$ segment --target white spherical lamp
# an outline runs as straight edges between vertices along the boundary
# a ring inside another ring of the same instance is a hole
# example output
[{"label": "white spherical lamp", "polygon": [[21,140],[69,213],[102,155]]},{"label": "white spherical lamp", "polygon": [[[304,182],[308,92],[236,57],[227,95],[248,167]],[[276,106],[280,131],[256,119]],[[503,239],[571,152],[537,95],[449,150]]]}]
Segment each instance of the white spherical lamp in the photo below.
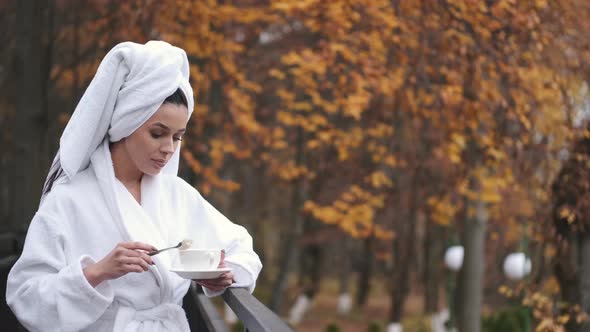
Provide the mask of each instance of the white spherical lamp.
[{"label": "white spherical lamp", "polygon": [[444,257],[445,265],[450,269],[454,271],[458,271],[461,267],[463,262],[464,253],[464,249],[462,246],[456,245],[458,246],[453,246],[448,248],[446,252]]},{"label": "white spherical lamp", "polygon": [[503,267],[504,272],[507,278],[514,280],[520,280],[530,273],[532,268],[531,260],[527,258],[525,254],[520,252],[509,254],[505,259]]},{"label": "white spherical lamp", "polygon": [[339,314],[344,315],[349,313],[352,307],[352,299],[349,293],[343,293],[339,295],[338,301],[337,310]]}]

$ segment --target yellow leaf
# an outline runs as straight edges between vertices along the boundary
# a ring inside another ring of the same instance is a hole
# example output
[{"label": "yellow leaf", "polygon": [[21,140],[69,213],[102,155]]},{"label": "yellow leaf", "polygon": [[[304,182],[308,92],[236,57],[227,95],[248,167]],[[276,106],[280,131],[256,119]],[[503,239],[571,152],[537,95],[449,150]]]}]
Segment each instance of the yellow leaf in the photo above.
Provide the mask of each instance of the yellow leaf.
[{"label": "yellow leaf", "polygon": [[376,171],[378,172],[373,172],[370,176],[370,182],[373,187],[377,189],[384,187],[388,188],[392,186],[392,182],[388,176],[384,173],[381,171]]},{"label": "yellow leaf", "polygon": [[282,80],[287,76],[281,71],[273,68],[269,72],[269,74],[270,76],[276,78],[280,80]]},{"label": "yellow leaf", "polygon": [[483,192],[481,195],[481,199],[483,202],[490,203],[497,203],[501,201],[503,199],[502,198],[498,193],[492,192]]}]

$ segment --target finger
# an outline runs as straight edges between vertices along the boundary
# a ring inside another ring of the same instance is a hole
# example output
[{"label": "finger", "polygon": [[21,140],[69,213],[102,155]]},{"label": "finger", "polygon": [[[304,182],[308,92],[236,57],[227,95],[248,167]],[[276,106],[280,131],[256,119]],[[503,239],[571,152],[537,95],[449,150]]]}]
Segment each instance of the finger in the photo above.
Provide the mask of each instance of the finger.
[{"label": "finger", "polygon": [[207,280],[201,280],[202,283],[210,287],[221,287],[225,288],[228,287],[232,285],[232,280],[230,279],[211,279]]},{"label": "finger", "polygon": [[127,249],[125,249],[122,253],[123,256],[134,257],[138,257],[142,259],[148,263],[150,265],[154,265],[153,259],[146,253],[142,251]]},{"label": "finger", "polygon": [[215,283],[209,282],[205,280],[198,280],[197,283],[204,287],[211,289],[214,289],[222,287],[222,285]]},{"label": "finger", "polygon": [[225,250],[222,249],[221,252],[221,256],[220,261],[218,265],[218,268],[221,268],[226,267],[225,262]]},{"label": "finger", "polygon": [[210,285],[206,287],[210,289],[212,289],[210,290],[220,291],[225,289],[229,287],[229,285]]},{"label": "finger", "polygon": [[223,274],[218,278],[216,279],[208,279],[211,280],[217,280],[215,281],[221,284],[225,284],[229,283],[231,285],[233,282],[234,277],[232,273],[231,272],[227,272]]},{"label": "finger", "polygon": [[122,255],[129,257],[140,257],[141,252],[136,250],[126,248],[121,251]]},{"label": "finger", "polygon": [[202,280],[203,283],[211,285],[215,285],[220,286],[225,284],[226,282],[225,280],[219,279],[212,279],[214,280],[209,279],[207,280]]},{"label": "finger", "polygon": [[139,252],[140,254],[140,258],[144,260],[147,264],[152,265],[154,265],[154,262],[151,256],[150,256],[144,252]]},{"label": "finger", "polygon": [[139,255],[134,257],[141,259],[140,260],[144,262],[148,265],[154,265],[154,263],[151,257],[148,255],[142,252],[138,252],[136,251],[134,252],[139,253]]},{"label": "finger", "polygon": [[127,249],[134,250],[143,250],[149,252],[157,250],[154,246],[141,242],[136,241],[134,242],[125,242],[118,244],[121,246]]},{"label": "finger", "polygon": [[123,266],[124,270],[128,273],[133,272],[138,273],[145,272],[145,271],[141,266],[134,264],[127,264]]},{"label": "finger", "polygon": [[127,264],[140,266],[144,271],[147,271],[149,268],[149,266],[147,262],[140,257],[123,257],[121,260],[122,263]]},{"label": "finger", "polygon": [[202,285],[200,286],[205,287],[211,289],[211,287],[215,287],[211,285],[202,281],[196,280],[195,280],[197,284]]},{"label": "finger", "polygon": [[141,242],[132,242],[133,246],[133,248],[131,249],[138,250],[142,250],[148,252],[156,251],[157,249],[156,247],[150,244],[145,243]]},{"label": "finger", "polygon": [[209,288],[210,289],[217,289],[219,290],[224,289],[228,287],[232,284],[230,280],[218,280],[214,281],[208,280],[200,280],[198,283],[205,287]]},{"label": "finger", "polygon": [[222,281],[222,282],[215,284],[214,284],[211,286],[217,287],[226,288],[231,286],[232,285],[231,281]]},{"label": "finger", "polygon": [[223,282],[223,278],[222,278],[218,277],[220,278],[208,279],[201,279],[203,282],[208,283],[215,284],[219,284]]},{"label": "finger", "polygon": [[228,272],[223,274],[218,278],[214,280],[216,280],[220,283],[224,283],[224,284],[229,282],[231,284],[233,280],[233,274],[230,272]]},{"label": "finger", "polygon": [[226,272],[225,274],[224,272],[224,277],[229,280],[233,282],[234,278],[234,276],[232,272]]}]

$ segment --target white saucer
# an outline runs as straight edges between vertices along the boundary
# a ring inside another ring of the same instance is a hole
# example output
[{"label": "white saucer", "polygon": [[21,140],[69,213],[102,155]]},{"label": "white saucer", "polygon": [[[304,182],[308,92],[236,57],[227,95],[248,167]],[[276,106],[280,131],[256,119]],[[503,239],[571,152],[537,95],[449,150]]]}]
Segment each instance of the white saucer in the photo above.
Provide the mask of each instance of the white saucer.
[{"label": "white saucer", "polygon": [[220,276],[225,272],[231,271],[231,268],[219,268],[215,270],[203,271],[194,271],[184,270],[180,268],[174,268],[170,270],[177,274],[182,278],[187,279],[212,279],[216,278]]}]

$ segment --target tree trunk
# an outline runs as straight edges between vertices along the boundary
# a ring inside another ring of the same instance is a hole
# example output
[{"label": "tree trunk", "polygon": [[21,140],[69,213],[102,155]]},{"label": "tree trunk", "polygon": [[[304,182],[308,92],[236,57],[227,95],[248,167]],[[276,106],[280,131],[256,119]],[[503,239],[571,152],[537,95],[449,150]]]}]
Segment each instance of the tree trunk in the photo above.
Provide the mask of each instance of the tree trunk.
[{"label": "tree trunk", "polygon": [[417,183],[419,172],[417,170],[407,188],[409,188],[409,203],[407,207],[407,219],[398,218],[397,223],[397,230],[394,245],[395,250],[394,255],[393,274],[390,297],[390,305],[389,322],[394,324],[401,322],[405,300],[409,292],[409,277],[412,266],[415,239],[417,218],[417,203],[419,191],[417,187]]},{"label": "tree trunk", "polygon": [[339,256],[338,259],[340,267],[339,284],[339,293],[341,294],[345,293],[349,293],[349,283],[351,271],[351,265],[349,244],[350,240],[347,235],[342,241],[343,241],[341,249],[339,252]]},{"label": "tree trunk", "polygon": [[370,281],[372,273],[373,259],[373,244],[374,240],[373,236],[368,236],[363,242],[363,252],[359,262],[360,269],[359,274],[357,291],[356,298],[356,303],[358,307],[362,307],[366,304],[368,295],[370,290]]},{"label": "tree trunk", "polygon": [[281,257],[278,276],[274,283],[271,300],[269,308],[277,313],[280,313],[284,292],[287,286],[288,276],[292,265],[296,258],[297,250],[297,241],[300,237],[302,232],[303,216],[300,215],[299,208],[303,202],[301,189],[297,186],[293,192],[292,207],[291,215],[294,217],[291,223],[294,226],[288,230],[287,240],[282,244],[284,245]]},{"label": "tree trunk", "polygon": [[317,244],[313,244],[307,246],[302,252],[302,267],[300,275],[301,284],[304,292],[310,300],[317,294],[321,280],[322,252],[321,246]]},{"label": "tree trunk", "polygon": [[[558,249],[558,254],[556,258],[555,271],[555,275],[559,283],[562,299],[562,301],[570,305],[574,305],[579,304],[585,312],[589,312],[589,296],[590,260],[590,238],[579,234],[570,234]],[[577,323],[575,319],[570,319],[566,325],[567,332],[578,332],[590,330],[590,328]]]},{"label": "tree trunk", "polygon": [[[255,180],[255,186],[256,194],[254,195],[255,199],[252,203],[255,204],[247,207],[249,208],[256,207],[254,215],[254,219],[250,222],[252,230],[252,234],[255,239],[254,244],[254,248],[264,266],[266,262],[265,247],[266,240],[265,237],[265,224],[268,219],[268,211],[267,204],[269,197],[269,191],[264,188],[269,188],[265,174],[265,169],[261,166],[259,167],[254,167],[253,172],[253,176]],[[258,278],[261,283],[268,283],[268,278],[267,271],[262,270]]]},{"label": "tree trunk", "polygon": [[[321,278],[321,269],[323,252],[320,240],[318,236],[324,226],[322,223],[310,217],[305,217],[304,220],[302,236],[302,245],[299,268],[299,286],[311,301],[319,289]],[[322,180],[326,177],[320,175],[311,185],[309,189],[308,199],[315,202],[324,184]]]},{"label": "tree trunk", "polygon": [[[299,324],[305,316],[319,289],[321,278],[321,271],[322,251],[320,245],[316,244],[309,244],[301,250],[300,259],[299,284],[301,291],[295,303],[289,312],[289,322],[294,325]],[[306,220],[306,222],[313,222],[310,220]]]},{"label": "tree trunk", "polygon": [[338,259],[340,267],[339,276],[338,278],[339,282],[339,293],[338,308],[338,313],[344,315],[348,314],[351,308],[351,298],[350,294],[349,285],[351,270],[351,262],[349,252],[349,241],[348,237],[344,237],[343,242],[342,248],[339,252],[339,256]]},{"label": "tree trunk", "polygon": [[[579,281],[580,279],[580,291],[581,305],[583,312],[588,313],[590,312],[590,236],[585,235],[581,235],[580,238],[581,243],[580,272]],[[590,323],[582,324],[582,331],[590,331]]]},{"label": "tree trunk", "polygon": [[45,138],[46,122],[45,76],[43,72],[43,57],[44,53],[43,38],[45,27],[44,13],[48,3],[41,1],[23,0],[17,2],[17,27],[15,68],[17,81],[16,109],[13,129],[12,160],[8,169],[11,204],[10,225],[11,229],[25,230],[38,206],[46,169],[46,152],[43,148]]},{"label": "tree trunk", "polygon": [[400,229],[403,231],[397,233],[394,247],[396,251],[396,259],[393,265],[393,276],[391,286],[389,317],[389,322],[397,323],[401,322],[406,298],[409,292],[409,279],[414,241],[414,231],[415,219],[397,221],[403,224]]},{"label": "tree trunk", "polygon": [[304,218],[304,229],[302,238],[311,237],[310,243],[305,244],[301,250],[301,253],[299,257],[299,287],[306,296],[311,300],[312,300],[319,290],[321,280],[322,250],[321,246],[314,237],[317,233],[321,225],[316,221],[308,217]]},{"label": "tree trunk", "polygon": [[466,222],[463,234],[464,258],[459,280],[460,293],[458,313],[458,328],[460,332],[479,332],[481,328],[481,309],[483,297],[483,280],[485,265],[484,249],[486,226],[488,217],[487,210],[485,203],[481,201],[475,202],[476,211],[476,217]]},{"label": "tree trunk", "polygon": [[47,151],[45,155],[47,159],[46,165],[47,169],[44,171],[45,175],[48,171],[59,146],[59,140],[62,129],[62,125],[59,121],[59,116],[63,109],[62,107],[49,106],[52,100],[51,95],[53,91],[53,80],[51,76],[51,70],[53,66],[54,52],[54,45],[57,39],[55,31],[59,30],[59,23],[56,15],[55,0],[50,0],[47,15],[47,42],[45,46],[44,65],[44,79],[45,85],[44,93],[46,102],[45,105],[46,107],[45,112],[47,119],[44,150]]},{"label": "tree trunk", "polygon": [[438,312],[439,308],[439,295],[440,277],[443,275],[440,267],[444,254],[444,238],[442,235],[444,232],[443,228],[431,222],[427,222],[426,231],[426,235],[424,239],[425,263],[423,271],[423,283],[425,288],[424,293],[424,309],[427,314],[432,314]]},{"label": "tree trunk", "polygon": [[[303,227],[304,219],[301,213],[301,208],[305,198],[304,179],[299,179],[295,182],[292,194],[290,217],[292,226],[287,228],[287,240],[283,242],[283,246],[278,275],[273,286],[271,299],[269,308],[279,314],[283,300],[283,294],[287,286],[288,278],[291,266],[295,260],[298,248],[297,244],[303,231]],[[304,160],[303,142],[304,142],[302,129],[299,129],[297,134],[296,151],[295,153],[296,165],[301,165]]]}]

